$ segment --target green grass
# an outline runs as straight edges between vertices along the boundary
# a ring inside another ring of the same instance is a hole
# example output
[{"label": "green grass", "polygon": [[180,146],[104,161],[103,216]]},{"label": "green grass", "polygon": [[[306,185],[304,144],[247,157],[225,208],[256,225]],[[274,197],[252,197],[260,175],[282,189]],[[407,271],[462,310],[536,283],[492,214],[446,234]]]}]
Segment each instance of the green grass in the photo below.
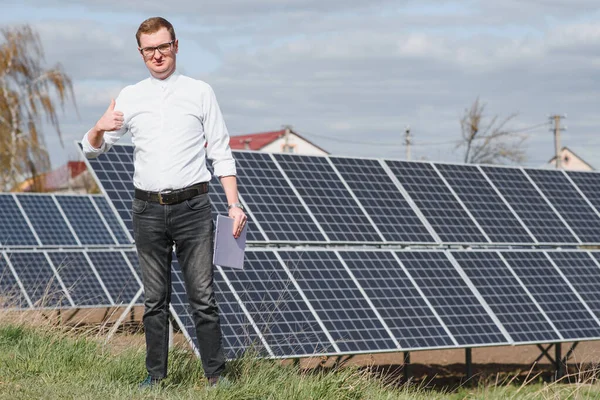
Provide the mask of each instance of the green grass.
[{"label": "green grass", "polygon": [[145,376],[143,348],[134,348],[115,353],[87,335],[58,328],[34,328],[5,323],[0,329],[0,399],[218,399],[417,399],[600,399],[600,385],[589,385],[590,379],[578,384],[519,385],[509,382],[472,388],[463,388],[454,393],[436,392],[412,385],[395,386],[385,385],[383,381],[363,369],[345,367],[330,371],[318,370],[305,371],[296,366],[248,357],[228,364],[228,376],[232,382],[230,386],[211,390],[206,388],[199,361],[188,351],[178,348],[171,352],[169,375],[163,386],[155,390],[139,391],[136,386]]}]

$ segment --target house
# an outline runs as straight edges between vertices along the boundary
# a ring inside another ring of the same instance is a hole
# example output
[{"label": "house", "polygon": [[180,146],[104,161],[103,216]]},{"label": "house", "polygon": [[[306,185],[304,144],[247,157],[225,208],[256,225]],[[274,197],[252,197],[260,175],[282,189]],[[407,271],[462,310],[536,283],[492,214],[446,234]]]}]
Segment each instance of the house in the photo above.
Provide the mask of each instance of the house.
[{"label": "house", "polygon": [[[561,149],[560,153],[561,163],[561,168],[567,170],[591,171],[596,169],[591,165],[589,164],[576,154],[572,150],[565,146]],[[549,160],[548,166],[556,168],[556,156]]]},{"label": "house", "polygon": [[83,161],[70,161],[62,166],[49,172],[38,175],[27,179],[14,187],[11,192],[47,192],[78,193],[82,194],[89,193],[99,193],[99,190],[94,180]]},{"label": "house", "polygon": [[308,155],[328,155],[328,152],[300,135],[290,127],[284,127],[282,130],[233,136],[230,137],[230,148],[240,150],[250,150],[275,153],[290,153]]}]

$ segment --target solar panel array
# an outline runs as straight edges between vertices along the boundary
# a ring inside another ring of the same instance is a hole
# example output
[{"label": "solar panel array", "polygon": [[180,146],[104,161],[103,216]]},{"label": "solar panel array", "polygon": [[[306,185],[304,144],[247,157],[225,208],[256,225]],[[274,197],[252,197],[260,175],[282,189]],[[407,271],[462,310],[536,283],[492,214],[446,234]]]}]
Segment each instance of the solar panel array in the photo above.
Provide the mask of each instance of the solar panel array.
[{"label": "solar panel array", "polygon": [[[404,244],[408,245],[463,244],[474,246],[505,245],[561,245],[600,244],[600,174],[590,173],[581,175],[552,170],[446,164],[340,157],[321,157],[234,151],[238,166],[239,194],[249,214],[248,242],[254,244],[372,244]],[[104,191],[131,232],[131,207],[133,188],[133,145],[117,145],[100,157],[88,160]],[[224,193],[216,177],[211,182],[211,199],[214,216],[227,210]],[[588,189],[590,180],[596,182],[595,189]]]},{"label": "solar panel array", "polygon": [[[316,355],[352,354],[431,349],[526,344],[599,339],[598,303],[592,285],[600,281],[600,252],[546,250],[414,250],[280,250],[252,248],[247,250],[244,270],[218,268],[215,272],[215,285],[224,335],[224,344],[227,357],[237,358],[250,349],[265,357],[283,358]],[[173,269],[173,303],[187,336],[197,344],[195,329],[189,313],[181,274],[177,265]],[[578,267],[570,263],[562,266],[551,260],[576,258]],[[585,271],[585,278],[579,278],[574,268]]]},{"label": "solar panel array", "polygon": [[[4,308],[23,309],[107,307],[130,304],[141,287],[141,282],[134,266],[130,262],[128,257],[132,255],[138,260],[133,250],[86,249],[62,250],[47,249],[43,250],[39,249],[25,250],[7,250],[0,252],[0,285],[3,295],[6,293],[6,299],[0,302]],[[140,304],[144,299],[138,299],[135,304]]]},{"label": "solar panel array", "polygon": [[[600,339],[600,304],[594,291],[600,281],[600,252],[576,250],[575,245],[600,243],[600,175],[514,168],[246,152],[233,152],[238,164],[239,193],[251,220],[244,270],[216,268],[215,283],[227,356],[234,359],[250,349],[265,357],[291,357],[567,341]],[[1,194],[0,237],[3,245],[0,263],[0,289],[11,296],[0,297],[0,304],[11,308],[108,306],[130,302],[141,286],[137,255],[132,251],[131,208],[133,189],[133,146],[115,145],[108,154],[88,161],[110,203],[103,196],[81,196]],[[185,335],[197,347],[195,328],[189,312],[182,275],[175,259],[172,270],[172,312]],[[225,195],[215,177],[210,193],[214,215],[226,212]],[[570,250],[530,249],[536,245],[572,246]],[[420,245],[420,250],[401,249],[402,245]],[[470,250],[456,250],[456,244],[474,247]],[[431,248],[447,244],[448,250]]]}]

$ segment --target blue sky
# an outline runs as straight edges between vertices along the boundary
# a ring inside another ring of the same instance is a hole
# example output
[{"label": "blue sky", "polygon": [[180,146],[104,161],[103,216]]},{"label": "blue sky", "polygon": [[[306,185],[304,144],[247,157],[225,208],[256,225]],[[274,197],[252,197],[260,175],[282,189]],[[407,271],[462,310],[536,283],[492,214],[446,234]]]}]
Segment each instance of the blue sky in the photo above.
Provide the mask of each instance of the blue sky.
[{"label": "blue sky", "polygon": [[[55,166],[77,157],[72,141],[77,140],[93,125],[122,87],[148,77],[137,51],[134,34],[140,22],[151,16],[161,15],[174,23],[180,46],[178,69],[183,73],[212,84],[232,135],[280,129],[282,125],[292,125],[296,131],[334,154],[371,157],[404,158],[403,133],[408,124],[413,134],[412,158],[439,161],[460,161],[463,153],[453,144],[460,140],[460,117],[478,96],[485,103],[487,117],[516,115],[510,126],[518,130],[545,123],[551,113],[567,114],[562,141],[594,166],[600,168],[599,103],[600,35],[600,6],[597,1],[578,0],[394,1],[291,0],[284,2],[274,0],[188,1],[184,0],[131,2],[111,0],[3,0],[0,26],[29,23],[41,34],[48,66],[60,62],[74,81],[78,113],[70,105],[60,117],[66,146],[62,148],[51,130],[45,136]],[[527,166],[540,166],[552,156],[555,147],[549,125],[526,131]]]}]

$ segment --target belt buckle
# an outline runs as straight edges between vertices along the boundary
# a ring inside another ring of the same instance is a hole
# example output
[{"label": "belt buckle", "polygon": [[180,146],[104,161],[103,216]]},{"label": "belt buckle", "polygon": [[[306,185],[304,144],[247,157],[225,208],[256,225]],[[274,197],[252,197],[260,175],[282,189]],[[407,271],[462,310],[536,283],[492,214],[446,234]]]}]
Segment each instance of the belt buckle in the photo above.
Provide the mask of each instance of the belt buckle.
[{"label": "belt buckle", "polygon": [[168,205],[169,203],[164,202],[163,197],[163,195],[167,195],[172,193],[174,191],[170,189],[169,189],[167,190],[166,190],[158,192],[158,194],[159,204],[164,205]]}]

